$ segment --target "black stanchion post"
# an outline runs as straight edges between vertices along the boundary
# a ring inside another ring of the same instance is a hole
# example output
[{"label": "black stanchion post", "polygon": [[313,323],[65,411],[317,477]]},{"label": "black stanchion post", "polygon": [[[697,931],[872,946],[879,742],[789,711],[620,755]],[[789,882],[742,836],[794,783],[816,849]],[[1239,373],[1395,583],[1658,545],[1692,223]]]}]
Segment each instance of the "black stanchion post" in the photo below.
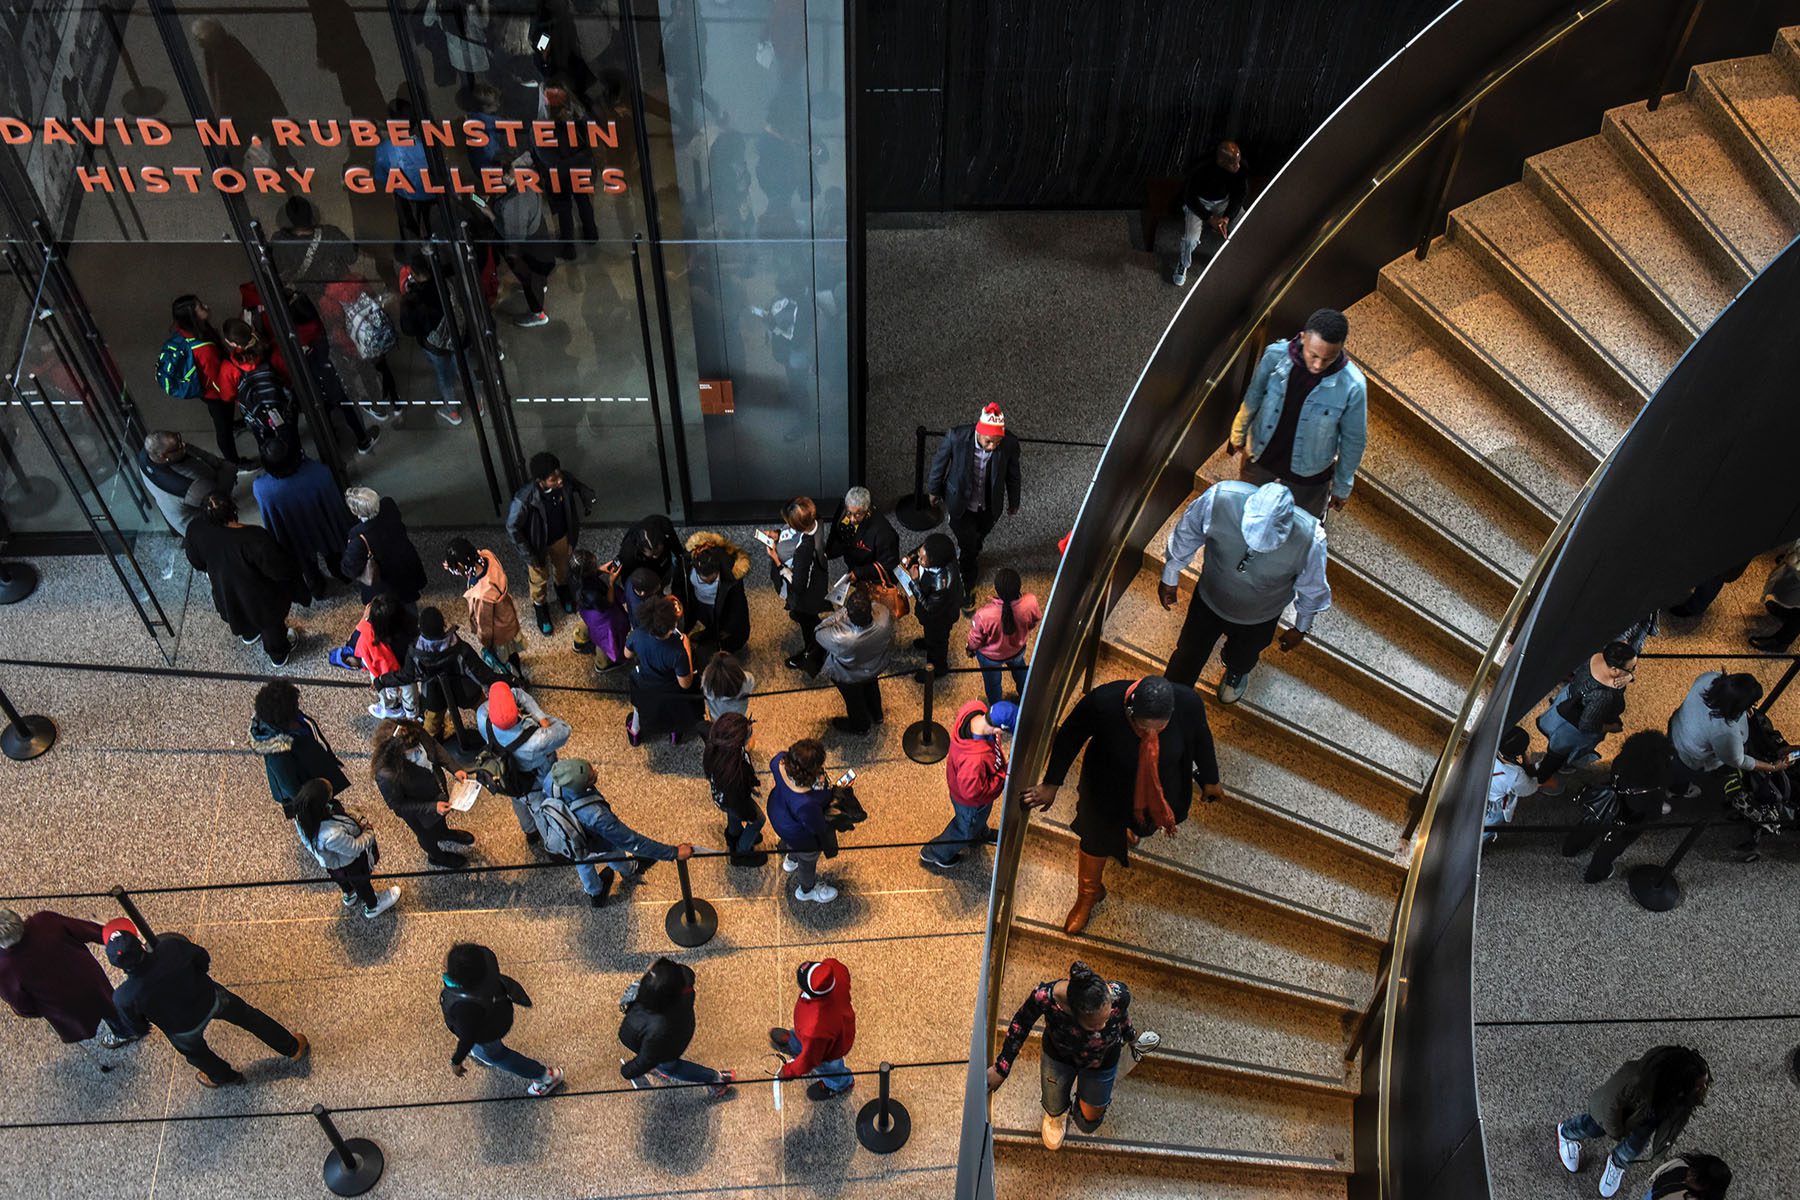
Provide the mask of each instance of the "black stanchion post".
[{"label": "black stanchion post", "polygon": [[345,1197],[361,1195],[374,1187],[382,1175],[385,1165],[384,1153],[374,1141],[364,1138],[344,1139],[331,1119],[329,1109],[316,1103],[311,1111],[325,1133],[332,1147],[325,1160],[323,1174],[326,1185],[334,1194]]},{"label": "black stanchion post", "polygon": [[933,719],[933,695],[936,676],[928,668],[923,686],[923,710],[921,719],[907,728],[903,735],[903,748],[908,757],[917,763],[930,764],[942,761],[948,753],[948,732]]},{"label": "black stanchion post", "polygon": [[939,524],[941,518],[936,509],[929,503],[925,489],[925,441],[929,431],[924,425],[916,427],[914,487],[912,494],[897,501],[893,509],[896,519],[907,528],[916,531],[930,530]]},{"label": "black stanchion post", "polygon": [[893,1064],[882,1062],[879,1067],[879,1096],[864,1106],[857,1116],[857,1138],[864,1148],[874,1153],[889,1154],[901,1148],[909,1139],[911,1126],[910,1115],[904,1105],[890,1097],[890,1078]]},{"label": "black stanchion post", "polygon": [[678,946],[693,948],[709,942],[716,934],[718,923],[716,910],[708,901],[693,897],[687,861],[678,859],[676,863],[682,898],[671,907],[666,916],[665,927],[669,938]]},{"label": "black stanchion post", "polygon": [[36,758],[51,749],[57,738],[57,730],[53,721],[41,715],[21,715],[1,688],[0,690],[0,710],[8,721],[5,729],[0,732],[0,751],[15,761],[26,761]]},{"label": "black stanchion post", "polygon": [[156,944],[156,936],[136,904],[122,886],[115,886],[112,890],[112,895],[138,930],[143,941],[153,949]]},{"label": "black stanchion post", "polygon": [[1800,655],[1797,655],[1758,707],[1758,712],[1766,715],[1773,705],[1800,674]]},{"label": "black stanchion post", "polygon": [[0,563],[0,605],[16,603],[30,596],[36,589],[39,579],[36,569],[28,563],[16,561],[8,563]]},{"label": "black stanchion post", "polygon": [[1659,866],[1643,864],[1633,868],[1627,874],[1628,888],[1634,900],[1644,909],[1654,912],[1671,911],[1683,902],[1682,889],[1674,874],[1675,870],[1712,822],[1708,819],[1695,824],[1679,844],[1667,862]]}]

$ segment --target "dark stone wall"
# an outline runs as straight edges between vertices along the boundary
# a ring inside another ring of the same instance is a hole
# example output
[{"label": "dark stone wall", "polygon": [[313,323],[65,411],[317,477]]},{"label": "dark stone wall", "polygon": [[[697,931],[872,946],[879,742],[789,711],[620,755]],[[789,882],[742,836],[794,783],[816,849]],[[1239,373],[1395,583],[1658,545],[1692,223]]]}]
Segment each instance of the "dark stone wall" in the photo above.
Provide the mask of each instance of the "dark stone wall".
[{"label": "dark stone wall", "polygon": [[862,6],[860,134],[867,208],[875,212],[971,208],[1135,207],[1143,203],[1146,179],[1179,175],[1222,136],[1242,142],[1253,177],[1267,178],[1342,100],[1444,7],[1448,0],[857,0]]}]

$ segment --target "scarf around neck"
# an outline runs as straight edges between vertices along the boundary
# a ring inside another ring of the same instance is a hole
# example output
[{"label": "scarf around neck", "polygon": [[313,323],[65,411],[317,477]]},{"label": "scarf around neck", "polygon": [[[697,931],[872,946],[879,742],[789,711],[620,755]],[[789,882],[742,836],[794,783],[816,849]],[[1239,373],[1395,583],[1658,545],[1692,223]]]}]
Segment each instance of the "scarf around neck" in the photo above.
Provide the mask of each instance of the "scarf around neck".
[{"label": "scarf around neck", "polygon": [[[1147,731],[1132,725],[1139,739],[1139,752],[1132,806],[1134,828],[1144,831],[1159,828],[1172,835],[1176,828],[1176,819],[1164,793],[1160,772],[1160,731]],[[1134,682],[1124,695],[1127,703],[1138,685]]]}]

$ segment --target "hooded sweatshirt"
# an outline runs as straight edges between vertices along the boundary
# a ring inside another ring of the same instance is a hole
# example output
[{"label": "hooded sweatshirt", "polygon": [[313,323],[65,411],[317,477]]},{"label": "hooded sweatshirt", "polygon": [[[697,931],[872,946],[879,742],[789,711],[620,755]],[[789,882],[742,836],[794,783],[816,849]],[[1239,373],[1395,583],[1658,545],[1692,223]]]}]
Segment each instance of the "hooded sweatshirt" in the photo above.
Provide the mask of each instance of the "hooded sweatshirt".
[{"label": "hooded sweatshirt", "polygon": [[487,565],[487,571],[465,591],[464,597],[469,607],[471,629],[482,646],[489,649],[508,645],[521,639],[521,630],[516,606],[509,593],[507,577],[497,557],[489,550],[483,549],[478,552]]},{"label": "hooded sweatshirt", "polygon": [[1004,750],[995,736],[978,737],[969,732],[974,715],[986,715],[988,707],[984,701],[972,700],[959,709],[950,733],[950,743],[946,761],[949,794],[953,803],[964,807],[983,807],[997,801],[1006,782],[1007,762]]},{"label": "hooded sweatshirt", "polygon": [[855,1012],[852,1004],[850,975],[846,967],[835,958],[826,958],[817,963],[818,971],[831,980],[831,988],[818,998],[810,998],[803,993],[796,1001],[793,1019],[793,1034],[801,1044],[801,1053],[781,1068],[780,1078],[796,1078],[810,1073],[822,1063],[845,1058],[853,1047],[855,1036]]},{"label": "hooded sweatshirt", "polygon": [[1258,487],[1242,481],[1226,481],[1212,485],[1188,506],[1171,532],[1161,582],[1175,587],[1196,552],[1205,551],[1196,592],[1216,614],[1236,624],[1251,625],[1279,618],[1290,600],[1295,606],[1294,629],[1308,632],[1317,613],[1329,608],[1331,600],[1326,574],[1328,553],[1324,526],[1307,512],[1294,508],[1290,490],[1275,482]]}]

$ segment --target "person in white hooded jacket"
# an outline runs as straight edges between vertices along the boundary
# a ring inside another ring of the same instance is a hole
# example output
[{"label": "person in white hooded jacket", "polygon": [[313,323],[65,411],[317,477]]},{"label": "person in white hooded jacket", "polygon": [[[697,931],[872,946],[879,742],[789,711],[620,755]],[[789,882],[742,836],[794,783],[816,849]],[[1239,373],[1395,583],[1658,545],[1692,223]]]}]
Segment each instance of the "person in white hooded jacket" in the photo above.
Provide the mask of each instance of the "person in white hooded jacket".
[{"label": "person in white hooded jacket", "polygon": [[1214,484],[1187,507],[1171,534],[1157,596],[1165,611],[1175,607],[1181,575],[1197,552],[1205,550],[1200,573],[1185,620],[1164,675],[1174,683],[1192,687],[1221,636],[1225,639],[1222,655],[1225,673],[1217,693],[1220,704],[1233,704],[1242,696],[1247,677],[1274,636],[1285,608],[1295,605],[1294,625],[1280,636],[1281,650],[1290,652],[1302,643],[1316,615],[1332,604],[1326,575],[1327,545],[1323,523],[1297,507],[1287,486],[1279,481],[1257,486],[1237,480]]}]

